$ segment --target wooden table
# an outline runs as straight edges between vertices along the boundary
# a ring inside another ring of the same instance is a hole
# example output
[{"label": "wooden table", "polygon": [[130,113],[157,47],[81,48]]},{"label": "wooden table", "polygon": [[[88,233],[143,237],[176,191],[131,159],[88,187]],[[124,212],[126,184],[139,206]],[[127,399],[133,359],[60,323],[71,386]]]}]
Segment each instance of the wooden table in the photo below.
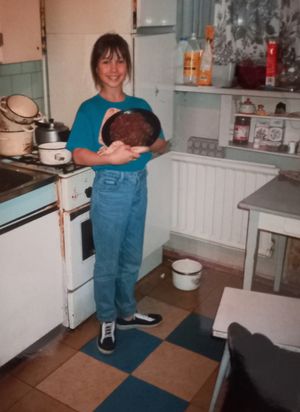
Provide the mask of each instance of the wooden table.
[{"label": "wooden table", "polygon": [[[296,351],[300,350],[300,330],[299,326],[300,310],[300,299],[282,296],[226,287],[223,293],[213,326],[213,336],[226,339],[228,327],[232,322],[236,322],[247,328],[252,333],[261,333],[265,335],[275,344],[284,348]],[[226,344],[221,363],[210,406],[209,412],[213,412],[217,398],[229,365],[229,354],[227,342]]]},{"label": "wooden table", "polygon": [[250,290],[252,285],[252,281],[255,271],[258,246],[258,236],[259,230],[263,230],[275,233],[275,250],[274,254],[275,262],[274,285],[274,290],[279,291],[282,276],[286,246],[286,241],[288,236],[300,238],[300,182],[283,176],[279,175],[251,195],[239,202],[238,207],[249,210],[249,216],[244,269],[244,277],[243,288]]}]

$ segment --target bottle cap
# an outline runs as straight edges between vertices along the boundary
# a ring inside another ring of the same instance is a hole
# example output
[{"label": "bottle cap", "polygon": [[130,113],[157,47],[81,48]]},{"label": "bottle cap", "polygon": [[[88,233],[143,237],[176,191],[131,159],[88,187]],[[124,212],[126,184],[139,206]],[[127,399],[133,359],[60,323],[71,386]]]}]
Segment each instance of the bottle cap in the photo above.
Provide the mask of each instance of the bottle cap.
[{"label": "bottle cap", "polygon": [[205,28],[205,37],[206,39],[213,40],[214,38],[214,26],[212,25],[207,25]]}]

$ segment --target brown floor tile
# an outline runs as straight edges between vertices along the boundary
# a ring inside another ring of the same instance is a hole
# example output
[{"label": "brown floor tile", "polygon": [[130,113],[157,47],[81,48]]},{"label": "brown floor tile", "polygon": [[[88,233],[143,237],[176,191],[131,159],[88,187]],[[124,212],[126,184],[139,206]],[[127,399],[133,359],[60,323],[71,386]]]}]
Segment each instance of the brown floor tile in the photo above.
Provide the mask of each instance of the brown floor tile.
[{"label": "brown floor tile", "polygon": [[201,315],[214,319],[222,296],[223,291],[218,289],[210,293],[210,294],[205,300],[201,301],[195,309],[194,312],[195,312]]},{"label": "brown floor tile", "polygon": [[242,277],[236,274],[232,274],[228,272],[221,271],[210,268],[204,270],[203,276],[199,289],[199,295],[202,297],[194,310],[195,312],[208,317],[213,318],[215,317],[223,292],[225,287],[241,288],[242,284]]},{"label": "brown floor tile", "polygon": [[32,386],[35,386],[77,352],[68,346],[61,343],[56,339],[54,341],[50,342],[43,348],[24,360],[11,371],[12,375],[18,378],[22,381]]},{"label": "brown floor tile", "polygon": [[169,272],[165,277],[149,294],[150,297],[160,300],[170,305],[176,306],[185,310],[191,311],[196,307],[199,301],[199,290],[188,291],[184,291],[177,289],[173,286],[171,274]]},{"label": "brown floor tile", "polygon": [[[242,277],[235,274],[230,273],[217,270],[211,268],[209,269],[204,269],[203,280],[200,286],[204,292],[210,292],[217,290],[223,291],[224,287],[228,286],[233,287],[242,288]],[[207,293],[206,297],[209,294]]]},{"label": "brown floor tile", "polygon": [[[215,383],[217,378],[218,370],[217,368],[211,375],[192,400],[189,406],[185,412],[208,412]],[[221,388],[218,398],[215,405],[214,412],[220,412],[223,404],[227,386],[225,381]]]},{"label": "brown floor tile", "polygon": [[186,412],[208,412],[208,409],[204,409],[201,407],[196,406],[192,404],[191,403],[185,411]]},{"label": "brown floor tile", "polygon": [[160,266],[156,268],[144,277],[138,281],[136,288],[136,294],[138,294],[138,296],[145,296],[149,294],[153,289],[162,283],[164,278],[167,273],[170,273],[170,266],[167,262],[163,262]]},{"label": "brown floor tile", "polygon": [[294,285],[294,287],[283,285],[281,288],[279,293],[284,295],[287,296],[295,297],[300,298],[300,286],[298,285]]},{"label": "brown floor tile", "polygon": [[203,269],[199,288],[192,291],[181,291],[173,286],[171,270],[167,271],[165,277],[148,293],[151,297],[165,302],[171,305],[176,306],[189,311],[192,311],[198,308],[210,295],[212,293],[218,290],[222,293],[225,286],[238,287],[242,284],[242,279],[239,275],[218,271],[211,269]]},{"label": "brown floor tile", "polygon": [[271,279],[267,279],[260,276],[256,276],[253,278],[252,289],[253,290],[258,292],[267,293],[278,294],[280,295],[294,297],[300,297],[300,287],[297,285],[289,285],[282,283],[284,282],[281,283],[279,292],[274,292],[273,288],[274,286],[274,281]]},{"label": "brown floor tile", "polygon": [[42,382],[38,385],[38,389],[61,402],[80,412],[88,412],[92,411],[120,384],[127,378],[127,374],[89,356],[83,353],[79,352],[71,358]]},{"label": "brown floor tile", "polygon": [[192,399],[210,375],[217,368],[218,363],[203,356],[168,342],[163,342],[158,348],[149,355],[146,359],[133,373],[133,375],[145,381],[188,401]]},{"label": "brown floor tile", "polygon": [[204,300],[208,298],[208,297],[217,287],[221,287],[222,283],[226,283],[226,279],[229,278],[229,274],[224,274],[224,278],[223,280],[221,276],[218,276],[218,272],[211,271],[210,269],[203,269],[201,274],[200,283],[198,291],[199,302]]},{"label": "brown floor tile", "polygon": [[35,389],[33,389],[29,392],[19,401],[11,408],[10,408],[8,412],[68,412],[75,412],[75,410],[51,398],[45,394]]},{"label": "brown floor tile", "polygon": [[165,303],[149,297],[144,297],[138,304],[139,311],[143,313],[157,313],[161,314],[163,318],[163,322],[155,328],[145,328],[144,330],[149,333],[162,339],[165,339],[184,319],[191,313],[185,310]]},{"label": "brown floor tile", "polygon": [[260,279],[257,277],[256,276],[253,280],[252,286],[251,290],[264,293],[274,293],[273,290],[273,285],[267,280]]},{"label": "brown floor tile", "polygon": [[99,331],[99,323],[97,319],[95,314],[88,319],[74,330],[68,329],[65,333],[61,340],[65,344],[73,348],[74,349],[78,350],[94,337],[98,335]]},{"label": "brown floor tile", "polygon": [[30,386],[22,382],[16,378],[10,375],[8,375],[2,379],[1,378],[0,385],[0,412],[6,411],[14,404],[19,400],[28,392],[32,389]]},{"label": "brown floor tile", "polygon": [[213,371],[213,372],[208,378],[204,384],[196,394],[191,401],[191,405],[196,406],[194,407],[202,408],[202,410],[208,411],[213,391],[217,377],[218,372],[218,368]]},{"label": "brown floor tile", "polygon": [[172,262],[179,259],[188,258],[200,261],[202,265],[206,268],[228,273],[233,274],[242,275],[243,272],[240,267],[235,265],[229,266],[226,262],[226,266],[216,261],[208,260],[203,257],[199,258],[199,256],[192,254],[187,254],[186,252],[182,253],[180,251],[172,249],[165,247],[163,253],[165,262]]}]

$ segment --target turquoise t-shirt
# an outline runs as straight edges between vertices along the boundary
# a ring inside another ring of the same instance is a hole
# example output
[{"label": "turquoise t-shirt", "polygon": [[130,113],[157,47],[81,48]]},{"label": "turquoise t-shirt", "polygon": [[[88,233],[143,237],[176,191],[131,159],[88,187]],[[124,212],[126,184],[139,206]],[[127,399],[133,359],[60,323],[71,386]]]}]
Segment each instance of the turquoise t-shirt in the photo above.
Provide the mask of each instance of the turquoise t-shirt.
[{"label": "turquoise t-shirt", "polygon": [[[96,153],[102,145],[99,141],[99,134],[103,119],[108,109],[114,108],[120,110],[127,110],[135,108],[139,108],[148,110],[152,110],[149,104],[144,99],[126,95],[124,100],[120,102],[111,102],[106,100],[98,94],[97,95],[83,102],[79,108],[75,118],[67,144],[67,149],[72,151],[76,148],[86,148]],[[144,169],[146,164],[152,157],[152,152],[142,153],[138,159],[129,162],[125,164],[117,165],[99,165],[91,167],[95,170],[106,169],[124,171],[134,171]],[[159,138],[164,138],[162,132]]]}]

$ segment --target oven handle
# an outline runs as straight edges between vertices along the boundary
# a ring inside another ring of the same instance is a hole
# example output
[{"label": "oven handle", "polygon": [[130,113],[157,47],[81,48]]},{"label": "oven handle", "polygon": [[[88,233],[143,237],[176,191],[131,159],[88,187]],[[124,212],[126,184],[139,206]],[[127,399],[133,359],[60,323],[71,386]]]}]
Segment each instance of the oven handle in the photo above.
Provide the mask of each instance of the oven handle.
[{"label": "oven handle", "polygon": [[87,205],[79,209],[69,213],[70,218],[70,222],[71,221],[75,220],[78,216],[80,216],[85,213],[89,211],[90,209],[90,204],[87,204]]}]

